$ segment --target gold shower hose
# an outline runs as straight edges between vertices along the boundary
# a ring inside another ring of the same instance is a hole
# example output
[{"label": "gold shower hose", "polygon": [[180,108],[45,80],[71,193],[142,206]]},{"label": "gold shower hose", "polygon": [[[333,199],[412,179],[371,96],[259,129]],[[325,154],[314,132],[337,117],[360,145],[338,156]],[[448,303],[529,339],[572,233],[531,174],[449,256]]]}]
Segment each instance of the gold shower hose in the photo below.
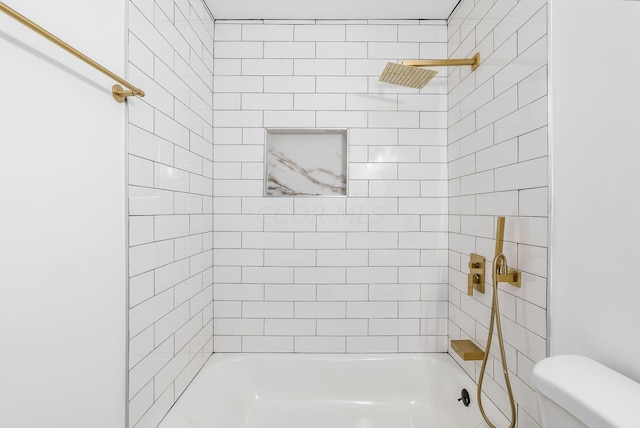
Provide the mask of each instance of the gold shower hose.
[{"label": "gold shower hose", "polygon": [[498,298],[498,276],[503,268],[507,268],[506,256],[502,253],[496,255],[493,261],[492,281],[493,285],[493,295],[492,302],[491,317],[487,343],[482,364],[478,382],[477,395],[477,399],[480,411],[486,423],[492,428],[497,428],[491,422],[485,412],[482,403],[482,385],[487,363],[489,356],[493,333],[494,325],[494,320],[497,327],[498,339],[500,348],[503,371],[505,381],[511,409],[511,422],[508,428],[514,428],[516,424],[516,414],[515,403],[509,378],[503,338],[500,317]]}]

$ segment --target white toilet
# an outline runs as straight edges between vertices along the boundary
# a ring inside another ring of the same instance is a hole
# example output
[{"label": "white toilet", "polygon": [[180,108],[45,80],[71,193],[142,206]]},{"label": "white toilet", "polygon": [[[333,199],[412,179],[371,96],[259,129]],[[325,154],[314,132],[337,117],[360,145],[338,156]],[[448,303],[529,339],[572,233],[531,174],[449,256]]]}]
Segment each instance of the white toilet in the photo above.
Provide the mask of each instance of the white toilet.
[{"label": "white toilet", "polygon": [[536,364],[533,373],[533,386],[538,392],[538,398],[543,428],[640,428],[640,384],[605,366],[584,356],[572,355],[560,355],[547,358]]}]

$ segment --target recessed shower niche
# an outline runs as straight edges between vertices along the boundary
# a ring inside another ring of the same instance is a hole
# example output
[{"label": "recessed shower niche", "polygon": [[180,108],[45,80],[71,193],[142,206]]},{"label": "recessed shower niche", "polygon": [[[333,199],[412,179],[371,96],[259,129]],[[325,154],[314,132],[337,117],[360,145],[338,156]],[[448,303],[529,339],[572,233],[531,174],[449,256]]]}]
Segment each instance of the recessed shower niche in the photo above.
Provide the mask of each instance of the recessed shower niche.
[{"label": "recessed shower niche", "polygon": [[267,130],[267,136],[265,194],[269,196],[345,196],[347,179],[347,130],[342,130],[292,129],[280,130]]}]

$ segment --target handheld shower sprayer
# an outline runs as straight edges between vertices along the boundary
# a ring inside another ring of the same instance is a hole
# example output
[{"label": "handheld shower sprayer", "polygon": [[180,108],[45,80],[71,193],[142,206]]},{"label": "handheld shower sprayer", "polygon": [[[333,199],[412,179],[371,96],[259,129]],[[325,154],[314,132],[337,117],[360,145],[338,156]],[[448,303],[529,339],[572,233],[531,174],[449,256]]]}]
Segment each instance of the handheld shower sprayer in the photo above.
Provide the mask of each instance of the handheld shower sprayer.
[{"label": "handheld shower sprayer", "polygon": [[495,255],[493,261],[492,277],[493,293],[490,324],[485,352],[478,381],[477,394],[477,399],[480,411],[487,425],[492,428],[496,428],[487,417],[482,404],[482,386],[489,356],[493,333],[494,325],[496,325],[504,377],[511,410],[511,420],[509,428],[515,427],[516,423],[516,416],[515,401],[513,395],[509,377],[502,331],[500,317],[498,295],[498,282],[509,282],[517,276],[519,287],[519,276],[517,272],[510,276],[506,257],[503,253],[503,248],[505,217],[498,217],[497,225],[496,238]]}]

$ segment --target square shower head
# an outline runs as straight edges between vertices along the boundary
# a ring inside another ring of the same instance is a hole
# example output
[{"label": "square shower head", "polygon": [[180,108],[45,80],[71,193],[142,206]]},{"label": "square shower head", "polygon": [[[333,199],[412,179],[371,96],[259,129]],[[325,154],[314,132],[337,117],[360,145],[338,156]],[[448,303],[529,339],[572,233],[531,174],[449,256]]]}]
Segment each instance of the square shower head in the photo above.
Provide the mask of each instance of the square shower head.
[{"label": "square shower head", "polygon": [[422,89],[438,72],[433,70],[425,69],[414,66],[410,66],[389,62],[384,69],[379,81],[418,89]]}]

